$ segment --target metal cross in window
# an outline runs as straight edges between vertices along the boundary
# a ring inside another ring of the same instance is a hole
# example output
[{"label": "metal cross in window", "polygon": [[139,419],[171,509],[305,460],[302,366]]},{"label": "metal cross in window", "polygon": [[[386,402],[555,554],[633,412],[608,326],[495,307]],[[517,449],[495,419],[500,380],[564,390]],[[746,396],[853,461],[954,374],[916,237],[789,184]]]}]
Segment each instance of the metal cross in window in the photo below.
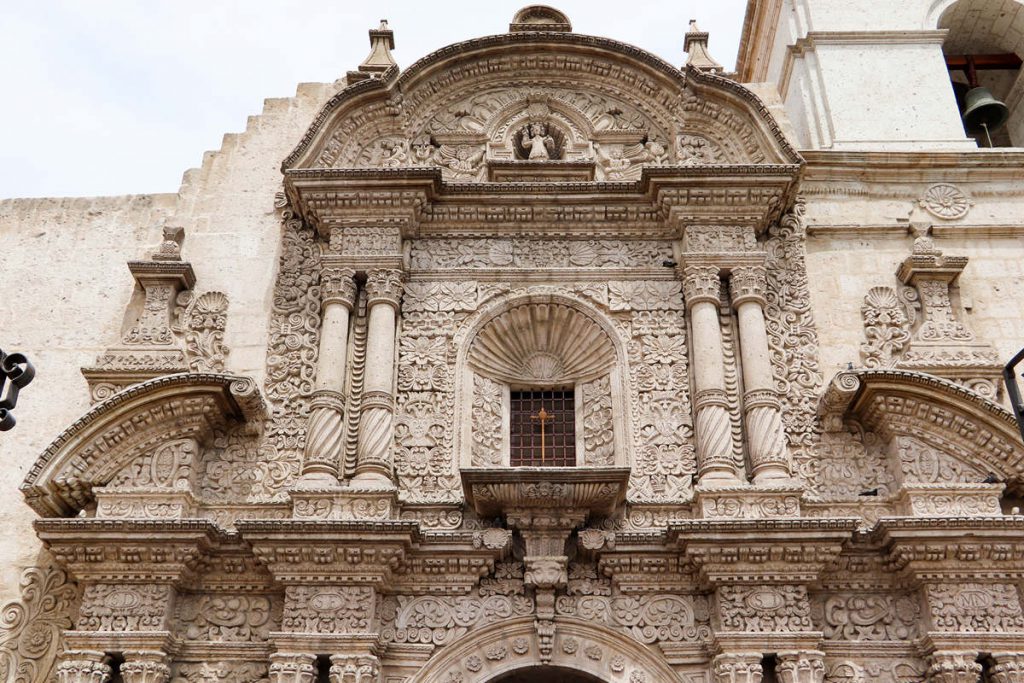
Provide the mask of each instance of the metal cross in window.
[{"label": "metal cross in window", "polygon": [[541,431],[541,459],[542,465],[545,461],[546,448],[545,443],[545,426],[547,421],[553,419],[554,416],[546,411],[542,405],[537,415],[531,415],[531,419],[539,420]]}]

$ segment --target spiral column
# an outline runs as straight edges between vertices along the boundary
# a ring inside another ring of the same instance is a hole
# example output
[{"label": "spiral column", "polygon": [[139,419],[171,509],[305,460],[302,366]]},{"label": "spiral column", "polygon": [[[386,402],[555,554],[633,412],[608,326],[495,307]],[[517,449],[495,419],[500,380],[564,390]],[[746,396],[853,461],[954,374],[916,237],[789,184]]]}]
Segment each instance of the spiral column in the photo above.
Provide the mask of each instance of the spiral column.
[{"label": "spiral column", "polygon": [[764,313],[766,281],[766,269],[761,266],[733,267],[730,277],[730,292],[733,306],[738,316],[740,353],[744,385],[743,403],[748,450],[754,483],[763,483],[790,478],[791,471],[781,413],[781,403],[775,390]]},{"label": "spiral column", "polygon": [[317,371],[307,432],[301,480],[306,483],[337,484],[339,464],[344,455],[344,410],[345,398],[344,393],[349,320],[356,296],[355,271],[349,268],[326,267],[321,271],[322,317]]},{"label": "spiral column", "polygon": [[720,283],[718,267],[707,265],[687,266],[683,271],[683,289],[690,317],[693,336],[693,371],[695,387],[694,405],[699,484],[716,486],[738,484],[739,480],[732,459],[732,446],[723,357],[722,337],[719,319]]},{"label": "spiral column", "polygon": [[368,272],[366,287],[368,311],[368,335],[360,425],[357,446],[357,464],[353,481],[363,485],[389,487],[393,486],[392,477],[391,446],[393,438],[394,395],[393,391],[396,327],[404,280],[403,271],[395,269],[376,269]]}]

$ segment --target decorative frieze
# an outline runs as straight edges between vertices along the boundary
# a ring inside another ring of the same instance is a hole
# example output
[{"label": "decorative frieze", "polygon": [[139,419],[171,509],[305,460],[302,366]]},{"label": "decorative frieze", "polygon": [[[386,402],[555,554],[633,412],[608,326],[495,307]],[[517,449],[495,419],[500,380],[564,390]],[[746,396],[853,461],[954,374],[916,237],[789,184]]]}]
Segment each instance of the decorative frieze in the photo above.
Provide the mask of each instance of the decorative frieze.
[{"label": "decorative frieze", "polygon": [[716,594],[719,620],[722,630],[755,633],[799,632],[813,630],[810,605],[805,587],[792,585],[738,586],[726,586],[718,587]]}]

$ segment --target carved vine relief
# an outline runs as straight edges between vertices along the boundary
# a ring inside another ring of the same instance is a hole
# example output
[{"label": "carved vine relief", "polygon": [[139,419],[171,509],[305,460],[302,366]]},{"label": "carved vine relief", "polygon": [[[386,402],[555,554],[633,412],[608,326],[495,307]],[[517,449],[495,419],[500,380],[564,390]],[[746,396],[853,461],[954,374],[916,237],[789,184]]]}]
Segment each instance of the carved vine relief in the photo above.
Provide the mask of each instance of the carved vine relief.
[{"label": "carved vine relief", "polygon": [[79,591],[63,571],[51,565],[29,567],[23,572],[20,584],[21,595],[19,599],[6,604],[0,611],[0,681],[7,683],[33,683],[49,680],[60,648],[60,636],[62,631],[71,627],[73,612],[79,597]]}]

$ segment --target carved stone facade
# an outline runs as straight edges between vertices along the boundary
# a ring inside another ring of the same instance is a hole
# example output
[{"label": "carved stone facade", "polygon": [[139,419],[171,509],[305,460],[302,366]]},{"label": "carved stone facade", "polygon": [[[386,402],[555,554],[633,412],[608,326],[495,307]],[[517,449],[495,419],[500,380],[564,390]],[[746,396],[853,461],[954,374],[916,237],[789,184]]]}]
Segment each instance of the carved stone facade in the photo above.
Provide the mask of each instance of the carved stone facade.
[{"label": "carved stone facade", "polygon": [[[208,187],[184,196],[151,237],[160,243],[119,255],[132,274],[109,317],[124,323],[88,348],[80,419],[52,424],[56,439],[23,463],[21,519],[34,513],[34,551],[0,617],[0,682],[129,683],[515,683],[546,669],[574,681],[724,683],[1021,683],[1024,675],[1024,446],[1000,397],[998,367],[1005,340],[985,312],[1002,303],[984,297],[986,252],[950,226],[991,209],[994,192],[961,189],[946,157],[878,158],[793,148],[785,111],[763,85],[743,86],[708,55],[707,36],[693,25],[685,40],[692,58],[682,69],[611,39],[577,35],[560,11],[535,5],[518,12],[508,32],[443,49],[399,72],[387,23],[371,31],[371,56],[317,99],[320,112],[271,128],[283,168],[273,187],[253,184],[265,243],[251,280],[220,277],[242,254],[208,256],[210,216],[191,213],[219,195]],[[547,467],[548,411],[517,415],[512,397],[548,393],[570,406],[560,429],[575,466]],[[514,437],[525,423],[542,467],[513,467]],[[828,263],[849,257],[851,239],[868,252],[859,270],[828,273]],[[902,217],[896,227],[844,221],[861,210]],[[959,227],[974,237],[1019,235],[1008,227]],[[983,178],[1020,170],[991,154]],[[898,196],[873,199],[881,177]],[[901,181],[898,164],[922,177]],[[1018,310],[1006,327],[1024,331]]]}]

